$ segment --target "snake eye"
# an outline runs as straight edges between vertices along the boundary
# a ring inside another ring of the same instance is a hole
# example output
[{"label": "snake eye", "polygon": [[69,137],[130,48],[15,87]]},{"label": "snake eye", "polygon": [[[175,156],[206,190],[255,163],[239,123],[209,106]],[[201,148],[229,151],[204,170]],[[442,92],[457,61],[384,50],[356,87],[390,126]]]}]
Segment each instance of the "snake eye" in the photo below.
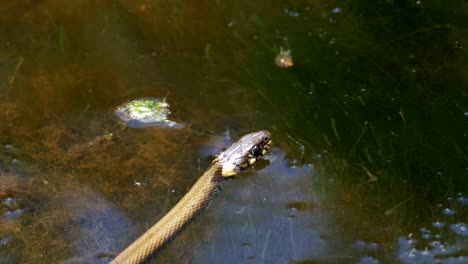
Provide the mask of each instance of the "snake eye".
[{"label": "snake eye", "polygon": [[252,155],[254,155],[256,157],[261,155],[261,151],[259,147],[257,145],[253,147],[252,147],[250,151]]}]

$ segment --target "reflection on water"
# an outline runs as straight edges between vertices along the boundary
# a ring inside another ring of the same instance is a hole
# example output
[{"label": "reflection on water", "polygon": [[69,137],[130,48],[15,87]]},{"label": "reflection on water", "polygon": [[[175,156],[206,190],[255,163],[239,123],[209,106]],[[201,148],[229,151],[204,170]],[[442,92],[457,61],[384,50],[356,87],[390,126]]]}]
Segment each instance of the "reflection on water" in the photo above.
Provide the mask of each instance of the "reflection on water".
[{"label": "reflection on water", "polygon": [[[466,189],[467,184],[466,123],[468,108],[466,101],[466,5],[459,1],[436,5],[430,1],[152,1],[7,1],[0,6],[0,263],[105,263],[159,219],[184,195],[221,149],[247,132],[266,129],[272,133],[276,145],[262,168],[227,182],[223,191],[200,216],[154,259],[155,263],[464,263],[467,257]],[[135,98],[164,98],[171,104],[171,118],[186,125],[180,129],[155,127],[126,128],[117,123],[113,113],[118,106]],[[282,50],[292,50],[294,67],[278,68],[274,63],[275,56]]]}]

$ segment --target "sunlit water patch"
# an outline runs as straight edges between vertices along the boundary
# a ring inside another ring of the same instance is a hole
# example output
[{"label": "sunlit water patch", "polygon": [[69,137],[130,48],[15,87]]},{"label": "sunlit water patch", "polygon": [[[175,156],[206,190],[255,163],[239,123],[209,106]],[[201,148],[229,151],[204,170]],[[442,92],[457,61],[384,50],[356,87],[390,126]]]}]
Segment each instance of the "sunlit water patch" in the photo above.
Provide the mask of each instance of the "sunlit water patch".
[{"label": "sunlit water patch", "polygon": [[436,263],[451,264],[468,263],[468,225],[466,221],[467,204],[465,194],[459,193],[456,199],[450,197],[436,206],[439,212],[436,216],[437,218],[432,221],[430,226],[426,227],[421,227],[417,232],[398,238],[398,259],[403,263]]}]

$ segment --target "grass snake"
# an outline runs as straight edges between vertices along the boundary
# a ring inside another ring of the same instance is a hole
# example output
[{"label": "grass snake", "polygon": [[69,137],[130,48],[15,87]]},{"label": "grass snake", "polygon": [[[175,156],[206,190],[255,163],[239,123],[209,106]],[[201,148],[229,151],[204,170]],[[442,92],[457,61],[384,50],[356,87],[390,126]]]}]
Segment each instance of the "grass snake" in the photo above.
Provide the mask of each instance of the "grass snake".
[{"label": "grass snake", "polygon": [[210,166],[187,193],[168,213],[116,257],[110,264],[126,264],[141,263],[170,240],[209,202],[220,189],[222,181],[226,178],[234,176],[245,170],[255,163],[257,159],[266,154],[271,147],[272,142],[270,132],[263,130],[245,135],[224,151],[219,154],[212,162]]}]

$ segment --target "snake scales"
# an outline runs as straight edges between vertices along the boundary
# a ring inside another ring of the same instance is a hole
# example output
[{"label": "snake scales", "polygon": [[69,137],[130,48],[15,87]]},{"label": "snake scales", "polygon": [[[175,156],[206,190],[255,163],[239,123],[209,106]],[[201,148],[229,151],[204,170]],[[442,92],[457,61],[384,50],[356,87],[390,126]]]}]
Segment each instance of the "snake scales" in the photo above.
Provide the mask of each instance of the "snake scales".
[{"label": "snake scales", "polygon": [[216,157],[213,161],[211,165],[182,199],[160,220],[117,256],[110,264],[128,264],[141,263],[149,256],[164,245],[180,231],[214,196],[220,189],[221,183],[225,177],[231,177],[236,175],[249,167],[259,158],[264,155],[270,148],[272,143],[270,133],[264,130],[245,135],[235,143]]}]

